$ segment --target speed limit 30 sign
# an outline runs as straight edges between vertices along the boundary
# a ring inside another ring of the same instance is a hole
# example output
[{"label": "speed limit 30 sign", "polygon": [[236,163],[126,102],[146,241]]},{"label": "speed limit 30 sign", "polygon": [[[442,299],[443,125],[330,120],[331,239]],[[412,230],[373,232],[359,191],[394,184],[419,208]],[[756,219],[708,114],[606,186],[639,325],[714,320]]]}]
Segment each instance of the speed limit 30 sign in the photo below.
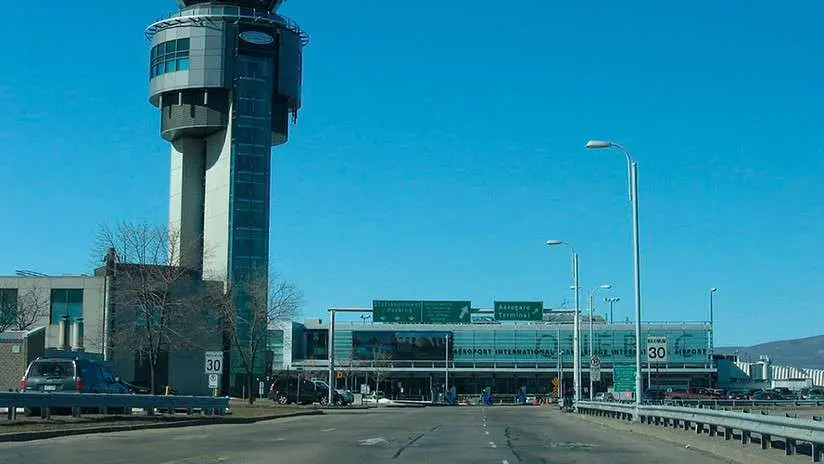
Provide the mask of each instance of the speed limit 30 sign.
[{"label": "speed limit 30 sign", "polygon": [[205,354],[205,374],[221,374],[223,366],[223,352],[219,351],[206,351]]},{"label": "speed limit 30 sign", "polygon": [[646,342],[647,363],[658,363],[667,362],[668,354],[667,337],[655,336],[648,336]]}]

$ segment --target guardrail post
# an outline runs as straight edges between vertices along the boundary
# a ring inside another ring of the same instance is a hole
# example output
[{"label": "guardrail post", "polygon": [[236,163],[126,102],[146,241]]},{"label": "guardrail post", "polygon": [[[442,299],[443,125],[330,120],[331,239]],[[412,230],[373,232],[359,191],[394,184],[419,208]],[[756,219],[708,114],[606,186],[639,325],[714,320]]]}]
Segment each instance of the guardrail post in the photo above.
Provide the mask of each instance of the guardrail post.
[{"label": "guardrail post", "polygon": [[822,445],[817,443],[811,443],[811,460],[814,462],[819,462],[821,461],[822,449]]},{"label": "guardrail post", "polygon": [[11,421],[16,419],[16,406],[12,405],[11,404],[8,408],[7,417],[8,415],[8,420]]},{"label": "guardrail post", "polygon": [[699,422],[696,422],[696,434],[700,435],[701,434],[703,433],[703,424]]},{"label": "guardrail post", "polygon": [[724,430],[724,439],[727,440],[731,440],[733,433],[733,429],[729,427],[725,427]]},{"label": "guardrail post", "polygon": [[709,424],[709,436],[712,437],[716,437],[717,433],[717,426],[712,424]]},{"label": "guardrail post", "polygon": [[684,430],[686,431],[690,431],[691,429],[691,422],[688,420],[684,420],[683,422]]},{"label": "guardrail post", "polygon": [[41,415],[41,419],[49,419],[50,417],[50,408],[48,407],[41,407],[40,409]]},{"label": "guardrail post", "polygon": [[785,454],[788,456],[795,455],[796,449],[796,441],[793,439],[785,438]]},{"label": "guardrail post", "polygon": [[81,411],[79,407],[72,407],[71,409],[71,413],[72,417],[80,417],[81,413]]},{"label": "guardrail post", "polygon": [[750,432],[745,430],[742,430],[741,435],[741,441],[742,445],[747,445],[750,441]]},{"label": "guardrail post", "polygon": [[772,447],[771,440],[771,436],[768,434],[761,434],[761,449],[764,450],[769,449]]}]

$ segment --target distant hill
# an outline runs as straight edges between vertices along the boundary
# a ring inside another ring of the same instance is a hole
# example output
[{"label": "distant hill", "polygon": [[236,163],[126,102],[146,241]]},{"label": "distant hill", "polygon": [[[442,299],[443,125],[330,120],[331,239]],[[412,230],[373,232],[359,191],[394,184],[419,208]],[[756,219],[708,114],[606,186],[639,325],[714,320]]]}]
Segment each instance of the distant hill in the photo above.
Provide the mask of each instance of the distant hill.
[{"label": "distant hill", "polygon": [[761,354],[769,356],[773,364],[790,366],[800,368],[811,368],[824,369],[824,335],[798,339],[778,341],[760,344],[748,347],[720,347],[715,349],[717,353],[732,354],[738,349],[739,360],[757,362]]}]

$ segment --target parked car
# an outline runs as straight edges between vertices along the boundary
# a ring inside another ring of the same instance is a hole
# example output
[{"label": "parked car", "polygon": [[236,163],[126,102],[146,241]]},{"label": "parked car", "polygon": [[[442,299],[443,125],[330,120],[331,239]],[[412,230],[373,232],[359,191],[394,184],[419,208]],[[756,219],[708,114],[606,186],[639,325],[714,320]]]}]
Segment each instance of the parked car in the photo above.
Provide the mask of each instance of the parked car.
[{"label": "parked car", "polygon": [[279,404],[285,405],[290,403],[303,404],[310,404],[317,402],[323,405],[328,405],[328,390],[319,388],[315,383],[309,380],[292,375],[279,375],[271,384],[268,397]]},{"label": "parked car", "polygon": [[[343,406],[348,405],[354,402],[354,395],[350,392],[346,390],[340,389],[335,389],[335,392],[333,396],[333,403],[338,406]],[[328,403],[328,389],[329,387],[327,382],[323,380],[319,379],[313,379],[311,380],[315,385],[320,392],[322,390],[325,394]]]},{"label": "parked car", "polygon": [[[19,384],[20,392],[64,392],[121,394],[132,393],[128,387],[104,364],[94,360],[73,358],[37,358],[29,364]],[[24,412],[28,415],[36,415],[40,413],[39,408],[26,408]]]}]

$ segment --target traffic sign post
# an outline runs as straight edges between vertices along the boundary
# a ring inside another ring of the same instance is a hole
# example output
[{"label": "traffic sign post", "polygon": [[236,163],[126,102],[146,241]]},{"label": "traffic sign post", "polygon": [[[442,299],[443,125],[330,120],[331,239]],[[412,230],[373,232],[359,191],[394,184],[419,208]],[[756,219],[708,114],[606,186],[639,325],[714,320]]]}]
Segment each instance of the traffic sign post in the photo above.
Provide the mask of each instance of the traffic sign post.
[{"label": "traffic sign post", "polygon": [[374,300],[372,305],[373,315],[373,321],[391,323],[417,323],[421,322],[422,316],[422,301],[392,300]]},{"label": "traffic sign post", "polygon": [[471,301],[422,301],[422,323],[429,324],[464,323],[471,323]]},{"label": "traffic sign post", "polygon": [[666,363],[668,358],[668,354],[667,337],[663,336],[647,336],[646,343],[647,363]]},{"label": "traffic sign post", "polygon": [[592,356],[590,359],[590,376],[593,382],[601,382],[601,359],[597,356]]},{"label": "traffic sign post", "polygon": [[377,322],[396,323],[442,324],[455,323],[471,323],[471,301],[430,301],[408,300],[374,300],[372,305],[373,313],[373,320]]},{"label": "traffic sign post", "polygon": [[627,393],[631,394],[635,393],[636,388],[636,366],[633,364],[617,364],[613,366],[613,390],[617,393]]},{"label": "traffic sign post", "polygon": [[541,321],[543,317],[543,301],[494,301],[494,316],[497,321]]},{"label": "traffic sign post", "polygon": [[206,351],[205,354],[205,374],[221,374],[223,366],[223,352],[219,351]]}]

